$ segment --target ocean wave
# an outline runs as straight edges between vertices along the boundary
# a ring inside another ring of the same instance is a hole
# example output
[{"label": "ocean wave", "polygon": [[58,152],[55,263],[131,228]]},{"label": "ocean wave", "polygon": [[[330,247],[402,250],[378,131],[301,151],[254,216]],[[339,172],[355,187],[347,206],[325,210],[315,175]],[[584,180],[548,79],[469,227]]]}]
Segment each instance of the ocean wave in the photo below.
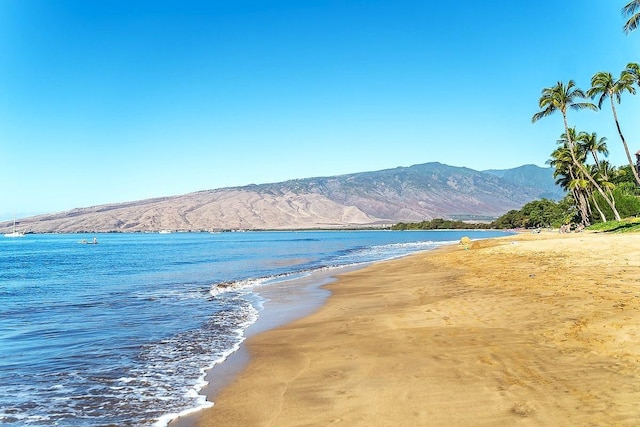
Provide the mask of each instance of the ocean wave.
[{"label": "ocean wave", "polygon": [[315,266],[293,270],[288,272],[260,277],[216,283],[212,284],[209,291],[211,298],[225,293],[252,289],[274,283],[302,278],[317,272],[369,264],[378,261],[394,259],[418,252],[433,249],[440,246],[457,243],[457,241],[422,241],[418,242],[395,243],[380,245],[357,247],[338,252],[333,256],[323,261],[318,262]]}]

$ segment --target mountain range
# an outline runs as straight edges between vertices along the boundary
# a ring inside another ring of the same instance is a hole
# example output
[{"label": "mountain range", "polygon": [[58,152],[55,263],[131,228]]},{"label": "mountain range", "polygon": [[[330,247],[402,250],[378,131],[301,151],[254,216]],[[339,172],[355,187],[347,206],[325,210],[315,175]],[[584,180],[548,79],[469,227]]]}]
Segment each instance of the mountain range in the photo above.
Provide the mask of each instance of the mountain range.
[{"label": "mountain range", "polygon": [[[298,179],[285,182],[208,190],[181,195],[89,207],[21,219],[18,224],[18,230],[35,233],[52,232],[137,232],[166,230],[179,231],[336,228],[376,226],[401,222],[414,222],[437,218],[456,219],[497,217],[513,209],[518,209],[528,202],[540,198],[561,199],[565,194],[555,185],[551,169],[528,165],[512,169],[480,171],[433,162],[406,167],[328,177]],[[0,231],[7,232],[13,226],[13,221],[0,223]]]}]

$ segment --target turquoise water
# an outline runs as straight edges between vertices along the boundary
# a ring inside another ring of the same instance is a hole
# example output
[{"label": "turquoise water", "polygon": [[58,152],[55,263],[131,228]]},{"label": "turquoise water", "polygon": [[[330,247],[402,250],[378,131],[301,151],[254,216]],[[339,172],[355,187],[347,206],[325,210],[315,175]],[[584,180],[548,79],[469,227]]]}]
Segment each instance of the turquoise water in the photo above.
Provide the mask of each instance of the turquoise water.
[{"label": "turquoise water", "polygon": [[[264,303],[255,291],[272,283],[312,274],[316,271],[388,259],[458,241],[465,234],[473,239],[501,236],[505,233],[480,231],[392,232],[384,231],[318,232],[281,232],[64,235],[28,235],[24,238],[0,240],[0,424],[12,426],[127,426],[166,425],[171,415],[207,405],[198,391],[203,385],[204,372],[223,360],[241,344],[244,330],[256,320]],[[84,239],[90,241],[96,236],[98,245],[79,244]]]}]

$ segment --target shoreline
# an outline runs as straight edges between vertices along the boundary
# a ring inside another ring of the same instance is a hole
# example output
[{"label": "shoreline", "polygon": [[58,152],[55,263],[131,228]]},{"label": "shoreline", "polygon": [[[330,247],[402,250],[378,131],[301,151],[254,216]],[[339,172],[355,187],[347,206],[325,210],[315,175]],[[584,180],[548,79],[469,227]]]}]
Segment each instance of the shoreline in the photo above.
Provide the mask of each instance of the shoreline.
[{"label": "shoreline", "polygon": [[216,396],[215,405],[196,414],[196,426],[326,425],[333,423],[344,425],[510,425],[517,422],[526,425],[634,425],[640,421],[640,364],[640,280],[636,274],[640,265],[640,240],[637,234],[606,235],[589,233],[565,235],[543,233],[518,235],[473,242],[468,251],[456,245],[419,253],[396,260],[377,262],[362,269],[338,275],[337,280],[325,286],[332,294],[321,308],[310,315],[249,337],[243,345],[249,354],[248,364]]},{"label": "shoreline", "polygon": [[[258,320],[247,328],[244,332],[245,340],[240,344],[238,349],[232,353],[222,362],[207,371],[204,380],[206,384],[198,393],[206,397],[208,402],[215,402],[215,397],[227,386],[231,383],[250,361],[250,357],[245,344],[252,337],[262,333],[282,326],[312,314],[321,308],[331,294],[324,286],[334,281],[342,274],[364,268],[372,263],[366,263],[362,265],[345,266],[312,273],[308,276],[265,285],[254,290],[258,298],[263,299],[265,307],[259,312]],[[196,424],[201,412],[209,408],[208,406],[190,409],[184,414],[172,419],[166,427],[190,427]]]}]

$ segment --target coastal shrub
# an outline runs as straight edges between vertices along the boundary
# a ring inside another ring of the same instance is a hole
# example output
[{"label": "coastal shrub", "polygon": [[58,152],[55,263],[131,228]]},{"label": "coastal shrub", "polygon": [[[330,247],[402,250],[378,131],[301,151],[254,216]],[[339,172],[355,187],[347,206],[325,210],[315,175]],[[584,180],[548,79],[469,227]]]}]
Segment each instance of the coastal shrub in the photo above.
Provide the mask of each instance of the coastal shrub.
[{"label": "coastal shrub", "polygon": [[595,224],[587,228],[591,231],[604,232],[640,232],[640,218],[628,218],[621,221],[607,221],[606,223],[602,223]]},{"label": "coastal shrub", "polygon": [[[619,213],[622,218],[634,217],[640,215],[640,197],[635,194],[638,190],[634,183],[625,182],[618,185],[613,191],[616,207]],[[594,194],[593,196],[603,212],[608,219],[613,218],[613,213],[610,207],[604,203],[602,196],[598,194]],[[601,218],[597,214],[594,206],[594,214],[592,219],[593,223],[601,222]]]},{"label": "coastal shrub", "polygon": [[530,202],[526,204],[519,210],[511,210],[492,223],[493,227],[503,229],[522,228],[558,227],[566,222],[574,216],[569,202],[563,201],[557,202],[547,199],[543,199]]}]

